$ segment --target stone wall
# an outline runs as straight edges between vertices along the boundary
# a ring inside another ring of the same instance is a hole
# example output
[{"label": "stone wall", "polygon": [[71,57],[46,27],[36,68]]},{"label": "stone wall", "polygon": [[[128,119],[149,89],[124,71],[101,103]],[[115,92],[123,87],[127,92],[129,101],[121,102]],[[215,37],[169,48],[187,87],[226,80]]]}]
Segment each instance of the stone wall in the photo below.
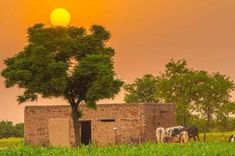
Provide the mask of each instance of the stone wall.
[{"label": "stone wall", "polygon": [[[81,110],[83,111],[83,115],[80,121],[87,120],[91,120],[91,137],[92,143],[99,145],[120,144],[138,143],[146,141],[151,141],[155,140],[155,131],[157,127],[162,126],[166,127],[175,125],[175,105],[171,104],[99,104],[96,110],[90,109],[83,105],[81,105]],[[71,115],[71,111],[69,106],[27,106],[25,109],[25,139],[26,143],[34,145],[42,145],[46,146],[50,145],[49,137],[49,133],[48,129],[49,119],[54,118],[68,118],[70,121],[69,131],[70,145],[74,145],[73,129]],[[116,120],[113,122],[104,122],[108,119]]]}]

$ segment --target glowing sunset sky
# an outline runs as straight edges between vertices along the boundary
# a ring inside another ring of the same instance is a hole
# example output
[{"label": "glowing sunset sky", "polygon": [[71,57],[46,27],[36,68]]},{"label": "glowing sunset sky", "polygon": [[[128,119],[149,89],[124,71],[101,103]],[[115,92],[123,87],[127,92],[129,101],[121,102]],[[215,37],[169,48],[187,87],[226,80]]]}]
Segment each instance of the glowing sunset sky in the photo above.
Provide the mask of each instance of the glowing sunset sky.
[{"label": "glowing sunset sky", "polygon": [[[11,57],[22,49],[26,43],[26,31],[28,27],[38,23],[44,23],[49,27],[49,17],[52,10],[59,7],[67,9],[72,16],[71,25],[88,27],[93,24],[100,24],[105,26],[112,34],[112,38],[109,44],[116,49],[115,62],[115,69],[120,78],[128,82],[130,82],[146,73],[156,74],[160,71],[164,70],[164,66],[171,58],[178,59],[185,58],[188,62],[189,66],[198,69],[207,70],[211,72],[220,72],[230,76],[235,81],[235,0],[6,0],[2,0],[0,6],[0,70],[4,69],[3,60],[8,57]],[[23,111],[24,105],[18,106],[16,100],[16,96],[23,92],[16,88],[8,89],[4,88],[4,79],[0,76],[0,120],[12,120],[18,122],[23,120]],[[44,100],[40,99],[36,104],[66,104],[66,102],[60,99],[54,100]],[[121,94],[112,101],[104,101],[107,102],[122,102],[123,95]]]}]

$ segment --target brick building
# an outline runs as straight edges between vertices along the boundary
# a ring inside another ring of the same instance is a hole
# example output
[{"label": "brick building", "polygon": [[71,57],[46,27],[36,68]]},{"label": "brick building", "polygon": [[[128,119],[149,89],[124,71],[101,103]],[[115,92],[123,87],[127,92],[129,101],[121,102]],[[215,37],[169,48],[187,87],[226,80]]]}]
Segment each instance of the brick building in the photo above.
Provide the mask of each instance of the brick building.
[{"label": "brick building", "polygon": [[[176,110],[174,104],[98,104],[96,110],[87,108],[84,104],[80,107],[83,112],[83,116],[80,120],[81,128],[81,143],[86,144],[90,142],[98,145],[121,144],[132,144],[150,141],[155,141],[155,132],[156,128],[161,126],[165,127],[174,126],[176,119]],[[72,123],[70,106],[27,106],[25,109],[25,128],[24,134],[26,143],[33,145],[44,145],[42,146],[55,145],[70,146],[74,144],[73,128]]]}]

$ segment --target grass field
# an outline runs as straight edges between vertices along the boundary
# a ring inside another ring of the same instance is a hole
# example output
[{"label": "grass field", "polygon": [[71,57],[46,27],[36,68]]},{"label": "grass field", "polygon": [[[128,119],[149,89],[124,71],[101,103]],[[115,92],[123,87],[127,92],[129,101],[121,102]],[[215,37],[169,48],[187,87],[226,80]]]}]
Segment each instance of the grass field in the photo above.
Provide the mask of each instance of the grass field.
[{"label": "grass field", "polygon": [[3,148],[15,147],[16,146],[23,145],[23,141],[24,142],[22,138],[10,138],[6,139],[0,139],[0,149]]},{"label": "grass field", "polygon": [[[207,133],[206,137],[206,141],[211,141],[209,142],[213,141],[213,142],[215,141],[216,142],[220,141],[218,142],[228,142],[229,137],[233,134],[235,134],[235,131],[231,131],[229,132],[221,132],[211,133]],[[200,134],[200,138],[203,139],[203,134]]]},{"label": "grass field", "polygon": [[228,132],[224,133],[209,133],[207,136],[207,142],[200,142],[196,143],[192,142],[184,145],[180,144],[157,144],[151,143],[153,144],[129,145],[120,145],[103,147],[87,146],[83,146],[79,148],[74,148],[50,147],[46,148],[42,147],[32,147],[24,145],[23,139],[19,139],[13,138],[0,140],[0,156],[19,156],[17,155],[26,156],[146,156],[172,156],[231,156],[235,156],[235,143],[227,143],[228,137],[235,132]]}]

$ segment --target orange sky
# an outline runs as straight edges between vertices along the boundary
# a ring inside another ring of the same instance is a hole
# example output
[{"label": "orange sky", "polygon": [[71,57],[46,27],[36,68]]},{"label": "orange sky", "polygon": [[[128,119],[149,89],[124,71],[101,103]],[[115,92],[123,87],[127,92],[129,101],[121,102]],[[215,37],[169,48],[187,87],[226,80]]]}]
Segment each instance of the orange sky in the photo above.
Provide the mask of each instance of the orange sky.
[{"label": "orange sky", "polygon": [[[3,60],[14,55],[24,47],[26,39],[26,31],[28,27],[36,23],[41,22],[49,25],[49,14],[55,8],[60,7],[65,8],[71,13],[72,17],[71,25],[82,26],[88,27],[93,24],[100,24],[105,26],[112,34],[111,46],[116,49],[115,62],[115,69],[118,75],[125,81],[130,82],[146,73],[150,73],[157,74],[171,58],[179,59],[183,58],[187,60],[191,68],[207,70],[211,72],[220,72],[230,76],[235,80],[235,8],[235,0],[124,0],[24,0],[2,0],[0,6],[0,70],[4,69]],[[11,120],[16,122],[23,121],[23,111],[24,105],[18,106],[16,100],[16,96],[22,92],[18,88],[5,89],[3,83],[4,79],[0,76],[0,120]],[[59,99],[55,100],[44,100],[40,99],[36,104],[66,104],[63,100]],[[121,94],[112,101],[104,101],[107,102],[122,102],[123,95]]]}]

